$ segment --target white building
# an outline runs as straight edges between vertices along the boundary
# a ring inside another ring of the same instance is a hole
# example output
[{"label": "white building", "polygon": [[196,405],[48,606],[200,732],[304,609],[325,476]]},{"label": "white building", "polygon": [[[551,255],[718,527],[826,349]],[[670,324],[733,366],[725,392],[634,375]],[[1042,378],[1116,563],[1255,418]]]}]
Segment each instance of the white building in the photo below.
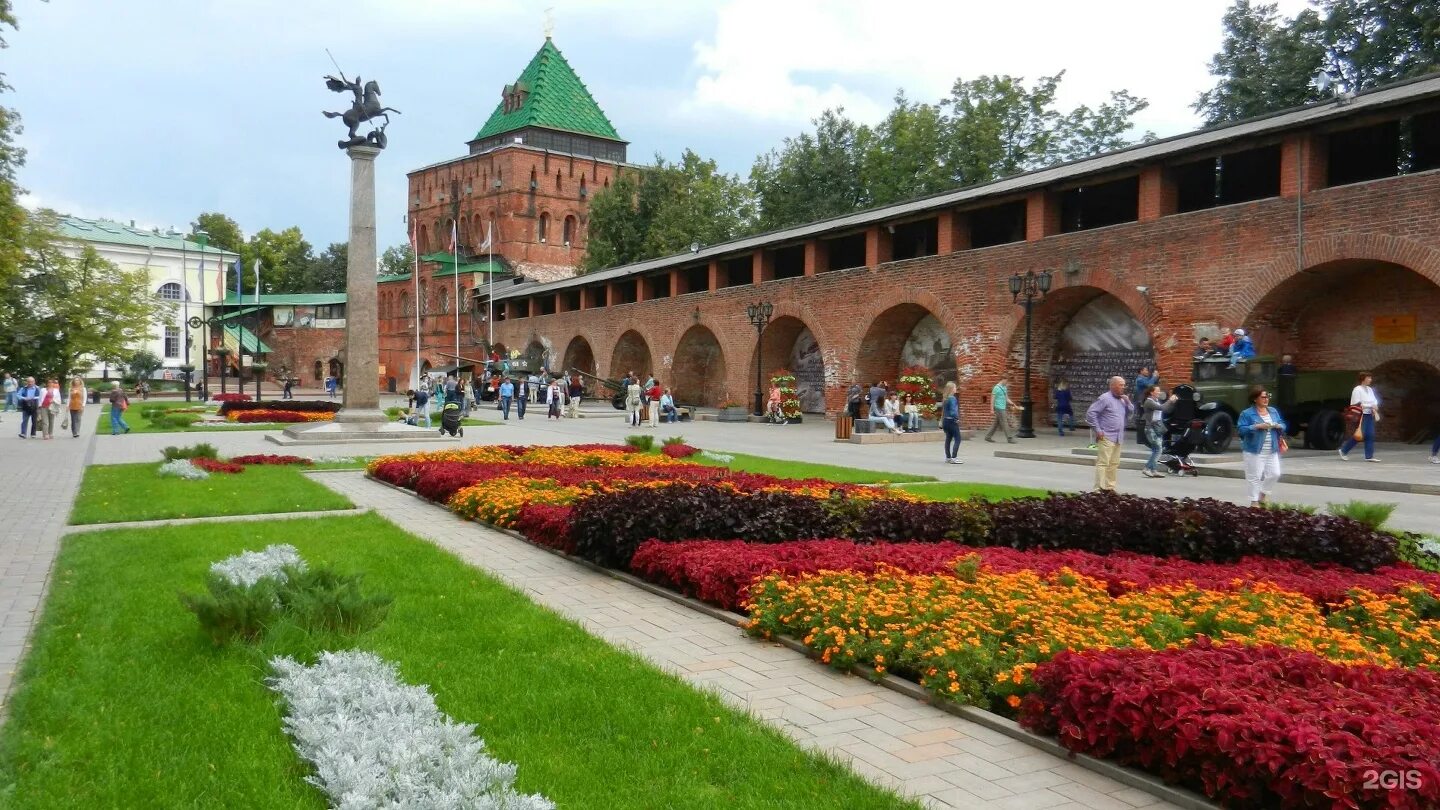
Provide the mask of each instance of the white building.
[{"label": "white building", "polygon": [[[163,360],[163,370],[157,375],[164,379],[183,379],[181,368],[187,361],[187,347],[183,337],[189,332],[189,364],[204,368],[202,329],[190,329],[186,323],[191,316],[205,317],[205,304],[219,304],[224,297],[223,281],[231,278],[227,271],[238,257],[235,253],[218,250],[177,234],[144,229],[108,220],[90,220],[61,215],[58,229],[61,237],[90,245],[102,257],[129,271],[146,270],[150,291],[158,298],[177,302],[172,321],[155,327],[150,338],[142,345],[133,346],[133,350],[148,349]],[[92,369],[92,376],[100,376],[102,369]]]}]

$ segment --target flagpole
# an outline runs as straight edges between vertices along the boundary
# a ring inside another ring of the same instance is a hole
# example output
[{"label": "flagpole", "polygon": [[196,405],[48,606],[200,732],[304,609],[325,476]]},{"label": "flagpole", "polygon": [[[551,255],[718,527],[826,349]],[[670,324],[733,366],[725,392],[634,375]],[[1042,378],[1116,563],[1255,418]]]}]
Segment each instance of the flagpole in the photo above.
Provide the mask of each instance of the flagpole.
[{"label": "flagpole", "polygon": [[493,234],[491,228],[491,223],[487,222],[487,236],[486,240],[487,250],[487,268],[488,282],[487,305],[487,325],[488,329],[487,338],[490,351],[493,352],[493,281],[494,277],[493,256]]},{"label": "flagpole", "polygon": [[458,250],[458,223],[452,219],[452,251],[454,263],[454,295],[453,307],[455,327],[455,355],[456,375],[457,381],[460,377],[459,373],[460,357],[460,296]]},{"label": "flagpole", "polygon": [[418,391],[420,383],[421,353],[420,326],[420,299],[419,284],[420,274],[419,263],[418,224],[412,221],[412,253],[414,257],[414,266],[412,277],[414,287],[415,313],[415,335],[414,384]]}]

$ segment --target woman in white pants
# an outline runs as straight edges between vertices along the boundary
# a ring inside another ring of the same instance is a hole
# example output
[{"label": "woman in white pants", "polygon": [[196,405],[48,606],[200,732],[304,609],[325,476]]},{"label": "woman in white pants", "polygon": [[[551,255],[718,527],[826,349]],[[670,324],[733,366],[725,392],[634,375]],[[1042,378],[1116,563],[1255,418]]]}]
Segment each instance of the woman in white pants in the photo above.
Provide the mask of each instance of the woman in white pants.
[{"label": "woman in white pants", "polygon": [[1246,474],[1252,507],[1267,503],[1274,485],[1281,475],[1280,457],[1287,448],[1285,437],[1287,427],[1278,409],[1271,407],[1269,395],[1265,388],[1257,386],[1250,393],[1251,407],[1241,413],[1238,425]]}]

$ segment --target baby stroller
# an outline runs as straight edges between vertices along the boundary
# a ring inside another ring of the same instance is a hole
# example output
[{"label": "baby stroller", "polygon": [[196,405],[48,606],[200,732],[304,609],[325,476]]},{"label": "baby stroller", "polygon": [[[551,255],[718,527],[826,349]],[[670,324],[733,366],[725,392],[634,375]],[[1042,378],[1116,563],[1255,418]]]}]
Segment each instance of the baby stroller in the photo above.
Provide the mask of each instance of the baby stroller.
[{"label": "baby stroller", "polygon": [[1159,460],[1175,475],[1188,475],[1198,477],[1198,471],[1189,456],[1204,444],[1204,421],[1198,418],[1195,405],[1196,399],[1194,388],[1188,385],[1178,385],[1171,391],[1178,398],[1165,422],[1166,431],[1162,441],[1162,452]]},{"label": "baby stroller", "polygon": [[442,409],[440,433],[444,434],[448,432],[452,437],[457,435],[463,437],[463,427],[461,427],[461,408],[457,402],[447,402]]}]

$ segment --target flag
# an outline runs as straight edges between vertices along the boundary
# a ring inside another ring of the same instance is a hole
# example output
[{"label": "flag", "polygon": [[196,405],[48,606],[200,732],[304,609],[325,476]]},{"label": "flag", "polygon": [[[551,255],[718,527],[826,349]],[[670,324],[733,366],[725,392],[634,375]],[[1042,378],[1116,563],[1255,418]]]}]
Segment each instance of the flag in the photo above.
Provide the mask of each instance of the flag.
[{"label": "flag", "polygon": [[242,302],[242,287],[243,265],[241,259],[238,257],[234,260],[232,268],[235,275],[237,304]]},{"label": "flag", "polygon": [[257,257],[254,262],[254,270],[255,284],[254,289],[255,299],[255,303],[259,304],[260,288],[260,280],[261,260]]},{"label": "flag", "polygon": [[483,243],[476,250],[477,253],[482,250],[489,250],[491,247],[491,239],[489,222],[487,225],[486,237]]},{"label": "flag", "polygon": [[[222,259],[216,261],[218,265],[217,280],[217,297],[218,301],[223,302],[225,296],[226,284],[225,267]],[[204,268],[203,265],[203,256],[201,262],[201,274],[203,279]]]}]

